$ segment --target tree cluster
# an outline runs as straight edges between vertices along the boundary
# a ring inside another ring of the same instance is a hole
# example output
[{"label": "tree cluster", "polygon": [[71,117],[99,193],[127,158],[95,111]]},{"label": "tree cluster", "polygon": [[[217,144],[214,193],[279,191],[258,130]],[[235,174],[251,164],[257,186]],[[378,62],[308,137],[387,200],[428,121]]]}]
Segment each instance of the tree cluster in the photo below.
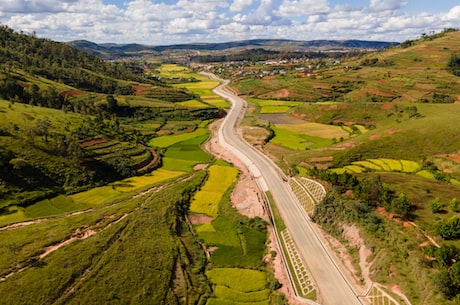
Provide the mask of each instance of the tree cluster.
[{"label": "tree cluster", "polygon": [[340,193],[344,193],[348,191],[352,191],[354,197],[362,204],[371,207],[375,207],[379,206],[384,207],[386,211],[394,213],[403,218],[409,218],[414,207],[411,203],[407,196],[403,192],[397,195],[389,189],[389,187],[381,181],[379,176],[373,176],[368,178],[360,179],[353,175],[347,172],[340,174],[331,171],[315,169],[311,171],[312,175],[322,180],[330,182]]},{"label": "tree cluster", "polygon": [[433,282],[436,288],[448,298],[452,298],[460,294],[460,255],[457,248],[453,245],[442,244],[439,248],[432,245],[427,246],[423,248],[423,252],[429,259],[427,260],[430,266],[438,270],[434,277]]},{"label": "tree cluster", "polygon": [[54,81],[62,82],[68,85],[87,90],[104,93],[119,94],[132,94],[134,91],[132,86],[119,82],[115,79],[127,80],[146,81],[142,77],[131,72],[127,64],[107,63],[99,58],[73,48],[63,43],[55,42],[50,40],[37,38],[33,35],[27,35],[15,32],[6,26],[0,24],[0,67],[7,73],[19,68],[33,74],[42,76]]}]

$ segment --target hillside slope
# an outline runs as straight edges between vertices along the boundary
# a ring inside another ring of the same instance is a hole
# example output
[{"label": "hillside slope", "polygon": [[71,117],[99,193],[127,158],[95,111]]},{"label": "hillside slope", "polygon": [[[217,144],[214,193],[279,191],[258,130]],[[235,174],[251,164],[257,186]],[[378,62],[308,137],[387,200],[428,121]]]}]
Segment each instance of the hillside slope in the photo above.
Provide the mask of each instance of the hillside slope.
[{"label": "hillside slope", "polygon": [[0,115],[3,119],[0,123],[0,211],[7,213],[10,205],[24,206],[60,193],[71,193],[150,171],[161,164],[159,152],[146,144],[155,135],[156,129],[140,127],[140,122],[147,121],[155,122],[159,130],[168,120],[186,120],[198,122],[220,116],[219,110],[211,105],[203,104],[199,107],[178,106],[177,103],[199,98],[183,88],[176,88],[157,79],[144,77],[143,68],[135,63],[107,63],[99,58],[75,49],[65,44],[15,32],[5,26],[0,26]]},{"label": "hillside slope", "polygon": [[[356,261],[354,272],[362,284],[365,280],[364,274],[369,273],[371,280],[382,284],[396,295],[402,292],[414,304],[457,304],[460,297],[459,281],[460,233],[459,225],[460,173],[460,78],[458,74],[460,47],[460,31],[449,29],[441,33],[423,37],[383,51],[339,60],[320,59],[265,61],[237,66],[223,65],[214,67],[215,71],[222,71],[223,76],[232,78],[232,85],[240,94],[251,98],[248,108],[250,116],[246,118],[245,138],[264,151],[291,176],[312,176],[323,181],[330,188],[324,203],[317,206],[313,219],[327,231],[345,244]],[[365,241],[356,244],[359,235]]]}]

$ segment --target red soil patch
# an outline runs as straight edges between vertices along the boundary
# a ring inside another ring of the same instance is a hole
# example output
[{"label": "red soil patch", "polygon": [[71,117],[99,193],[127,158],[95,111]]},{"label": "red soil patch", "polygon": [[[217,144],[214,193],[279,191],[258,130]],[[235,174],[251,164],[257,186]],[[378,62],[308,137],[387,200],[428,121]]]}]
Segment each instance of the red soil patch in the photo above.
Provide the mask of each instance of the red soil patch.
[{"label": "red soil patch", "polygon": [[379,134],[375,134],[369,137],[370,140],[375,140],[380,138],[382,136]]},{"label": "red soil patch", "polygon": [[389,219],[395,219],[395,218],[394,214],[389,213],[382,207],[377,207],[377,209],[376,210],[378,214]]},{"label": "red soil patch", "polygon": [[151,167],[156,164],[159,158],[159,157],[155,150],[151,148],[152,149],[149,149],[151,156],[151,160],[145,165],[140,168],[136,169],[138,173],[146,170],[150,168]]},{"label": "red soil patch", "polygon": [[386,103],[382,105],[381,108],[383,110],[388,110],[393,108],[395,106],[391,103]]},{"label": "red soil patch", "polygon": [[380,83],[385,83],[388,81],[384,79],[381,79],[377,81]]},{"label": "red soil patch", "polygon": [[388,129],[390,130],[385,130],[386,133],[391,134],[397,133],[402,131],[404,129]]},{"label": "red soil patch", "polygon": [[83,148],[92,146],[97,144],[104,143],[108,141],[107,139],[95,139],[87,141],[86,141],[80,144],[80,147]]},{"label": "red soil patch", "polygon": [[187,215],[187,217],[192,224],[200,224],[211,223],[213,219],[213,218],[207,215],[203,214],[191,214]]},{"label": "red soil patch", "polygon": [[438,156],[440,157],[444,157],[448,158],[453,161],[457,163],[460,163],[460,155],[458,154],[440,154]]},{"label": "red soil patch", "polygon": [[285,89],[281,89],[273,93],[273,97],[276,98],[285,98],[289,96],[289,90]]},{"label": "red soil patch", "polygon": [[69,91],[65,91],[61,92],[61,96],[66,97],[70,97],[86,94],[87,92],[79,90],[67,90]]},{"label": "red soil patch", "polygon": [[344,103],[337,105],[337,109],[346,109],[348,105]]},{"label": "red soil patch", "polygon": [[137,96],[141,96],[145,95],[145,91],[146,91],[150,88],[146,86],[136,85],[134,86],[132,87],[134,87],[135,95]]}]

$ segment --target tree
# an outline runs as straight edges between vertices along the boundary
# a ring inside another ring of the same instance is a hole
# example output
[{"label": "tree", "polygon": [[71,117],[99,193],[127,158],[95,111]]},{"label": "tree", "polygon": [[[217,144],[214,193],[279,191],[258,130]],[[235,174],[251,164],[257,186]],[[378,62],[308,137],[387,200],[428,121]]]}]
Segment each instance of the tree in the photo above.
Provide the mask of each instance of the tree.
[{"label": "tree", "polygon": [[452,74],[457,75],[455,76],[460,76],[460,54],[459,52],[456,52],[452,53],[448,63],[447,66],[447,71],[448,71]]},{"label": "tree", "polygon": [[429,206],[433,214],[434,213],[439,213],[443,207],[444,205],[442,201],[438,198],[436,198],[431,201],[430,200]]},{"label": "tree", "polygon": [[452,265],[458,258],[458,252],[457,248],[453,245],[448,245],[444,244],[434,252],[434,256],[440,265],[444,267],[448,267]]},{"label": "tree", "polygon": [[118,109],[118,102],[116,98],[112,95],[110,94],[106,96],[107,106],[108,111],[112,112],[113,113],[117,111]]},{"label": "tree", "polygon": [[36,135],[44,137],[43,138],[44,142],[48,143],[49,130],[52,125],[52,124],[48,117],[45,116],[44,118],[38,119],[35,125],[34,132],[35,130]]},{"label": "tree", "polygon": [[391,210],[398,215],[406,219],[409,215],[411,210],[411,206],[412,206],[406,194],[402,193],[400,193],[397,197],[393,199],[391,206]]}]

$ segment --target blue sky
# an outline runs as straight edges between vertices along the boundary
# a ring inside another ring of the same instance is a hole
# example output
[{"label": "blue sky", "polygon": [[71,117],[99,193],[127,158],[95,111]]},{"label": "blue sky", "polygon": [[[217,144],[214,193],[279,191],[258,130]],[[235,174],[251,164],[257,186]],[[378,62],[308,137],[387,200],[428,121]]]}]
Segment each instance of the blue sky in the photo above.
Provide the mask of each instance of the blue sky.
[{"label": "blue sky", "polygon": [[18,31],[35,32],[38,36],[60,41],[84,39],[96,42],[137,43],[156,45],[197,42],[217,42],[261,38],[277,38],[303,40],[326,39],[351,39],[393,41],[401,41],[418,38],[423,33],[437,32],[448,27],[458,28],[460,24],[460,4],[458,0],[271,0],[74,0],[0,0],[0,23],[7,25]]}]

